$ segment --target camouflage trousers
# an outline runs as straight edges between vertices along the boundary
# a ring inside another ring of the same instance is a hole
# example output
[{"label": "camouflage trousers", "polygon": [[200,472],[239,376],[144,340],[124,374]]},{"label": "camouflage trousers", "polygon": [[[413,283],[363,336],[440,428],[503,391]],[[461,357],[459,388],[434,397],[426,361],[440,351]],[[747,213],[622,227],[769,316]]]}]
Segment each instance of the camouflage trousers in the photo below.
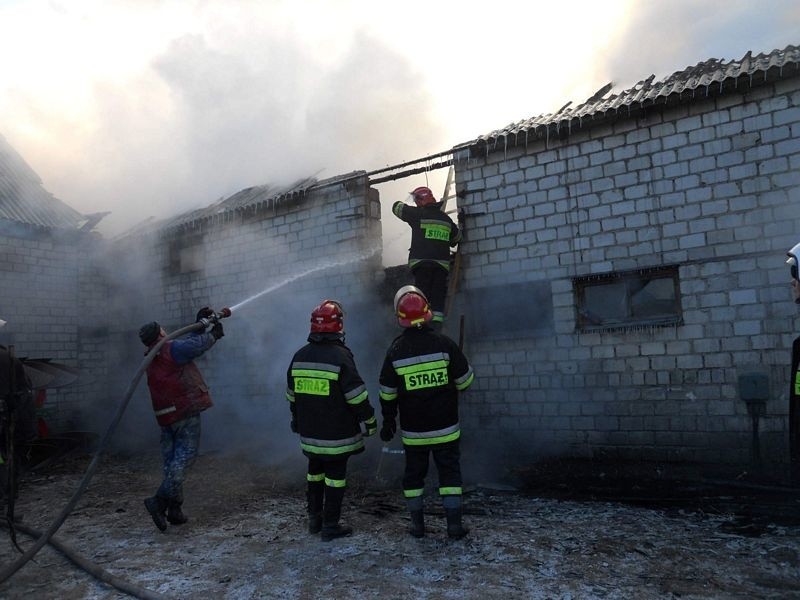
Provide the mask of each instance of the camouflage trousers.
[{"label": "camouflage trousers", "polygon": [[189,467],[193,464],[198,452],[201,429],[200,415],[198,414],[161,428],[160,448],[163,462],[163,480],[157,492],[157,496],[175,501],[179,503],[183,502],[183,484]]}]

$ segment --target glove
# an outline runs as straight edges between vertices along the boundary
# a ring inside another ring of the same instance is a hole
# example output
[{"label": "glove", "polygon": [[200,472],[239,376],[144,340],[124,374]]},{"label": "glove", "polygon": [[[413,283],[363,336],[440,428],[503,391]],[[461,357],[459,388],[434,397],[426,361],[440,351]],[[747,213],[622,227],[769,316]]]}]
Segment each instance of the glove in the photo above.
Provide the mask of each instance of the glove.
[{"label": "glove", "polygon": [[291,431],[295,433],[298,433],[297,423],[296,419],[292,418],[290,425]]},{"label": "glove", "polygon": [[391,441],[394,436],[396,429],[396,424],[394,419],[389,420],[385,419],[382,426],[380,433],[380,437],[382,441],[387,442]]},{"label": "glove", "polygon": [[218,340],[224,336],[224,332],[222,324],[220,322],[216,322],[212,327],[210,331],[211,335],[216,339],[214,340]]},{"label": "glove", "polygon": [[202,307],[197,313],[196,318],[196,322],[200,322],[202,319],[210,317],[214,314],[213,310],[209,307]]},{"label": "glove", "polygon": [[363,434],[365,437],[369,437],[373,435],[377,432],[377,421],[374,416],[371,419],[363,422],[366,430]]}]

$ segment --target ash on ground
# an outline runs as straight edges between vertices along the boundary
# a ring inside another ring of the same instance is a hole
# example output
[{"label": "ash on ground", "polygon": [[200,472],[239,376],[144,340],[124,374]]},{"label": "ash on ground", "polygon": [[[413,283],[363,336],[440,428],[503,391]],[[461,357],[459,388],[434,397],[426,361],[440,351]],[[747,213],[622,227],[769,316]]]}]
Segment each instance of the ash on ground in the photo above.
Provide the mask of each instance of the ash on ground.
[{"label": "ash on ground", "polygon": [[[426,537],[418,540],[405,533],[409,523],[400,488],[398,464],[379,472],[357,457],[351,461],[343,520],[354,527],[354,535],[326,543],[306,532],[304,461],[298,460],[291,469],[261,466],[237,457],[201,454],[187,481],[185,510],[191,521],[159,533],[141,502],[158,486],[160,469],[157,457],[106,457],[80,501],[55,538],[118,577],[170,598],[246,599],[265,598],[401,598],[426,599],[471,598],[798,598],[800,587],[800,498],[775,486],[741,485],[659,479],[655,484],[640,477],[630,481],[592,466],[590,477],[573,464],[520,471],[515,485],[467,484],[464,521],[472,529],[466,540],[447,540],[444,514],[432,488],[426,495]],[[2,598],[114,599],[128,596],[86,574],[48,546],[0,587]],[[91,457],[77,456],[24,476],[16,511],[26,526],[45,531],[77,487]],[[19,557],[7,534],[0,542],[0,559],[5,566]],[[32,542],[19,533],[23,550]],[[428,479],[436,481],[433,467]]]}]

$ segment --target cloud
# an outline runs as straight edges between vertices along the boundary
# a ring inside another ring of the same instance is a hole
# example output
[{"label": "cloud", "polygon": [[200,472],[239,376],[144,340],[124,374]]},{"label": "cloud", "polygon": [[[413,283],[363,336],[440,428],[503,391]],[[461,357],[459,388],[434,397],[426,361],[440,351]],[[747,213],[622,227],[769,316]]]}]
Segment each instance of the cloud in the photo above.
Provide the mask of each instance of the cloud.
[{"label": "cloud", "polygon": [[755,4],[747,0],[712,0],[701,2],[694,0],[673,0],[669,2],[650,1],[633,3],[628,25],[610,48],[606,59],[601,61],[616,85],[615,90],[622,90],[653,74],[661,78],[710,58],[739,59],[750,49],[756,54],[798,43],[798,32],[800,28],[800,5],[794,0],[776,0],[763,4]]}]

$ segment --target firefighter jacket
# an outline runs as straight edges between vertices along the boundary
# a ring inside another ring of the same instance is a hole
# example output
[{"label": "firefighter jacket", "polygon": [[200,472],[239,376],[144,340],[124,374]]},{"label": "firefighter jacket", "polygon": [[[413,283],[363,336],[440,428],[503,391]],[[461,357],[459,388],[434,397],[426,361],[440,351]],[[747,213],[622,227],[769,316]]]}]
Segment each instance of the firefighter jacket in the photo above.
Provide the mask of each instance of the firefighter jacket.
[{"label": "firefighter jacket", "polygon": [[286,397],[289,402],[293,421],[300,436],[301,448],[306,456],[343,458],[363,451],[364,447],[360,422],[365,422],[368,428],[376,429],[376,421],[373,408],[369,402],[367,388],[357,370],[352,353],[343,341],[343,336],[338,333],[311,333],[308,338],[308,344],[296,352],[287,371],[287,382]]},{"label": "firefighter jacket", "polygon": [[185,337],[165,342],[155,357],[147,368],[147,380],[154,412],[160,426],[167,426],[212,407],[212,401],[206,384],[197,366],[193,361],[215,344],[216,340],[210,333],[191,333]]},{"label": "firefighter jacket", "polygon": [[394,420],[399,410],[401,436],[404,446],[421,446],[446,443],[459,439],[458,393],[468,388],[473,383],[474,373],[467,359],[454,341],[425,325],[419,328],[408,328],[394,340],[387,352],[380,375],[380,399],[384,419]]},{"label": "firefighter jacket", "polygon": [[408,264],[412,270],[417,264],[427,261],[440,265],[447,271],[450,267],[450,247],[455,246],[461,239],[461,231],[448,215],[441,210],[442,203],[435,203],[420,207],[408,205],[399,201],[392,206],[393,214],[407,223],[412,228],[412,233]]}]

